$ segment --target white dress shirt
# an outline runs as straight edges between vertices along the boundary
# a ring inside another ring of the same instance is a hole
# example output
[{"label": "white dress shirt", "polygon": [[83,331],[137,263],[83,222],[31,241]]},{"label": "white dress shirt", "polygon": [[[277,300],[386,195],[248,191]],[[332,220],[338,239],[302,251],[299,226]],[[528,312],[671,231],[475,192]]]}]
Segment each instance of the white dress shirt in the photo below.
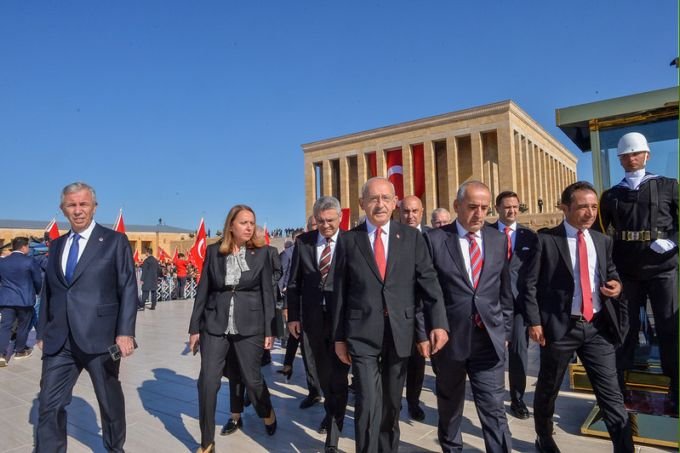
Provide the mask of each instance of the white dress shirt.
[{"label": "white dress shirt", "polygon": [[[381,227],[381,237],[385,253],[385,261],[387,264],[389,245],[389,232],[391,221]],[[374,250],[375,234],[377,227],[369,222],[371,221],[366,220],[366,224],[367,232],[370,243],[372,250]]]},{"label": "white dress shirt", "polygon": [[[577,316],[582,314],[582,297],[577,246],[577,235],[578,229],[572,226],[566,221],[564,223],[569,249],[574,280],[574,290],[571,309],[571,314]],[[600,277],[598,274],[598,259],[595,246],[587,228],[583,233],[584,238],[588,255],[589,279],[592,296],[593,313],[595,314],[601,310],[600,292],[599,288],[600,284]]]},{"label": "white dress shirt", "polygon": [[[78,261],[79,261],[83,253],[89,239],[95,226],[94,219],[87,228],[83,232],[79,233],[80,236],[78,244],[79,248],[78,253]],[[74,233],[73,231],[69,231],[69,236],[66,243],[62,253],[61,260],[62,271],[66,274],[66,266],[71,245],[73,243]]]},{"label": "white dress shirt", "polygon": [[[463,228],[457,220],[455,222],[459,237],[459,242],[462,256],[464,261],[467,274],[471,284],[475,285],[472,278],[472,273],[469,249],[470,251],[470,243],[467,237],[468,231]],[[477,231],[474,235],[475,241],[480,249],[482,260],[484,257],[484,250],[481,231]]]}]

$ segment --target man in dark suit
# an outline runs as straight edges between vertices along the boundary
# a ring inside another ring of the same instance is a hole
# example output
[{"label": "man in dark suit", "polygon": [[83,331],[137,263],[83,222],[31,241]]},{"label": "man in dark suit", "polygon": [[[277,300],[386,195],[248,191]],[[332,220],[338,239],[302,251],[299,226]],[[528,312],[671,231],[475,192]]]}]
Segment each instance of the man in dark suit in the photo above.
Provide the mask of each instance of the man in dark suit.
[{"label": "man in dark suit", "polygon": [[[423,410],[420,406],[420,396],[424,380],[426,359],[417,350],[415,340],[414,342],[411,355],[408,359],[406,381],[406,397],[409,415],[411,419],[422,422],[425,418],[425,414]],[[422,225],[423,208],[421,200],[415,195],[405,196],[399,207],[400,217],[401,223],[417,229],[422,233],[428,231],[430,227]]]},{"label": "man in dark suit", "polygon": [[518,304],[520,289],[524,288],[523,283],[526,277],[527,264],[536,249],[537,236],[535,232],[517,222],[520,201],[518,195],[511,191],[504,191],[496,196],[495,206],[498,216],[498,221],[490,225],[506,236],[508,249],[506,254],[509,264],[514,304],[514,310],[511,340],[508,345],[508,362],[509,388],[511,399],[510,412],[519,419],[527,419],[530,415],[527,407],[523,399],[526,387],[526,380],[528,361],[528,333],[524,307]]},{"label": "man in dark suit", "polygon": [[32,354],[32,349],[26,345],[33,315],[33,307],[36,301],[36,294],[40,292],[42,281],[41,271],[38,262],[27,255],[29,251],[29,240],[25,237],[17,237],[12,240],[12,253],[0,261],[0,367],[6,366],[8,357],[6,355],[12,332],[12,327],[15,322],[17,323],[15,344],[14,348],[16,360],[28,357]]},{"label": "man in dark suit", "polygon": [[555,403],[565,372],[574,352],[578,354],[589,376],[615,451],[621,453],[634,451],[631,433],[631,427],[617,379],[615,350],[625,336],[625,327],[620,324],[621,314],[625,318],[626,306],[615,299],[621,293],[621,283],[612,259],[612,239],[590,229],[597,217],[598,198],[593,186],[586,182],[576,182],[567,187],[561,195],[561,207],[565,215],[565,222],[539,235],[536,252],[529,265],[526,281],[526,287],[520,304],[526,307],[530,337],[541,345],[540,368],[534,399],[534,417],[537,436],[536,447],[541,452],[552,453],[560,451],[553,438],[553,417]]},{"label": "man in dark suit", "polygon": [[487,452],[511,452],[512,446],[504,405],[504,369],[506,344],[511,339],[513,306],[510,276],[506,259],[507,245],[506,237],[484,222],[491,203],[491,195],[487,186],[480,181],[468,181],[460,186],[453,206],[458,218],[454,223],[429,231],[426,237],[444,296],[446,311],[451,331],[451,341],[432,359],[436,378],[436,390],[439,416],[438,436],[443,452],[461,452],[463,447],[461,427],[465,397],[465,379],[469,378],[475,404],[482,426],[482,432]]},{"label": "man in dark suit", "polygon": [[153,255],[152,250],[148,249],[145,252],[147,256],[142,264],[141,269],[142,297],[140,303],[139,310],[142,311],[145,309],[145,304],[150,296],[151,302],[150,310],[155,310],[157,299],[158,280],[162,275],[158,260]]},{"label": "man in dark suit", "polygon": [[346,364],[352,364],[354,374],[358,381],[356,396],[355,431],[356,452],[396,452],[399,445],[399,411],[408,358],[411,353],[414,336],[416,309],[420,297],[425,321],[430,332],[429,339],[418,346],[426,353],[429,349],[436,353],[448,340],[448,327],[437,278],[422,235],[415,229],[390,221],[397,202],[393,185],[386,178],[376,177],[368,180],[362,188],[360,204],[366,215],[366,221],[343,235],[341,246],[336,252],[336,265],[334,285],[335,314],[334,323],[336,355]]},{"label": "man in dark suit", "polygon": [[326,432],[325,453],[337,452],[339,434],[342,429],[347,402],[347,379],[349,366],[341,362],[334,352],[334,343],[332,335],[332,296],[334,288],[333,274],[335,266],[334,253],[341,246],[342,234],[339,229],[342,213],[339,201],[335,197],[323,196],[314,203],[313,211],[318,229],[301,235],[297,238],[293,253],[286,295],[288,311],[288,325],[291,335],[298,338],[302,332],[307,337],[320,382],[324,397],[325,416],[320,429]]},{"label": "man in dark suit", "polygon": [[43,351],[43,361],[36,436],[36,452],[65,452],[67,447],[66,428],[66,407],[71,400],[73,388],[81,371],[85,368],[90,375],[101,412],[103,440],[106,451],[123,453],[126,431],[124,397],[118,376],[120,361],[113,358],[108,349],[115,345],[120,349],[120,356],[127,357],[133,353],[137,302],[137,286],[131,249],[126,236],[97,224],[93,219],[97,204],[94,189],[85,183],[77,182],[65,186],[61,196],[61,208],[71,227],[70,231],[53,242],[51,246],[41,300],[38,334],[38,344]]}]

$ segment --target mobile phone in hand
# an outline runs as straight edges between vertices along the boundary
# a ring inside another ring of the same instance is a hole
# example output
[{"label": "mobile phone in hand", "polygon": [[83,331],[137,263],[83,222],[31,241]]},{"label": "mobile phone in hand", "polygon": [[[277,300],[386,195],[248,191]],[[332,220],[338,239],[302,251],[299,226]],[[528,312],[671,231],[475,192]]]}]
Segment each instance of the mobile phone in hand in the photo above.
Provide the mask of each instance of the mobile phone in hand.
[{"label": "mobile phone in hand", "polygon": [[112,359],[112,360],[117,361],[121,359],[121,352],[120,348],[118,344],[114,344],[108,347],[108,351]]}]

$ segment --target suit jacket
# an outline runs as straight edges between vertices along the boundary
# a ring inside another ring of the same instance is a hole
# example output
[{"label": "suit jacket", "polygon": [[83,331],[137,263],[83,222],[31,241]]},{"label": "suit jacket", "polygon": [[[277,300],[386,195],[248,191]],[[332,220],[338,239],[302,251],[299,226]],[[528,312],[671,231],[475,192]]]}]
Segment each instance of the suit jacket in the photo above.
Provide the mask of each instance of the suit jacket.
[{"label": "suit jacket", "polygon": [[0,260],[0,306],[25,307],[33,307],[35,303],[35,297],[40,291],[42,284],[42,279],[41,270],[38,263],[34,258],[17,251]]},{"label": "suit jacket", "polygon": [[[533,326],[542,325],[545,337],[550,342],[560,340],[568,331],[570,324],[571,307],[574,289],[573,272],[564,223],[538,235],[537,250],[530,262],[526,282],[527,287],[523,294],[523,302],[526,308],[529,325]],[[626,335],[628,314],[626,304],[604,297],[600,292],[600,297],[604,318],[612,340],[616,343],[622,342]],[[594,230],[589,230],[596,250],[598,262],[598,271],[601,283],[610,280],[620,280],[612,259],[612,239]]]},{"label": "suit jacket", "polygon": [[51,244],[41,300],[38,331],[38,339],[43,339],[43,353],[51,355],[59,351],[70,333],[80,349],[87,354],[105,353],[108,347],[114,344],[116,336],[134,336],[138,301],[137,284],[133,259],[130,245],[125,235],[96,224],[75,269],[71,284],[66,282],[61,264],[62,255],[69,234],[61,236]]},{"label": "suit jacket", "polygon": [[[527,286],[521,283],[525,280],[529,262],[536,250],[538,238],[536,233],[532,230],[518,223],[516,227],[515,235],[515,244],[510,262],[509,267],[513,297],[515,302],[514,307],[515,312],[526,316],[524,306],[519,304],[520,296],[520,292]],[[494,222],[491,227],[498,230],[498,222]]]},{"label": "suit jacket", "polygon": [[294,245],[283,250],[279,255],[282,271],[281,277],[278,281],[278,287],[281,294],[285,293],[290,274],[290,270],[292,257],[294,250]]},{"label": "suit jacket", "polygon": [[389,241],[385,282],[381,278],[369,240],[365,222],[343,234],[341,246],[335,251],[334,294],[334,337],[336,341],[347,341],[351,355],[375,355],[381,351],[384,333],[385,309],[388,315],[396,351],[399,357],[405,358],[410,355],[414,336],[416,304],[422,299],[425,316],[432,328],[449,329],[442,302],[442,295],[433,266],[422,235],[417,229],[391,221],[390,226]]},{"label": "suit jacket", "polygon": [[426,239],[444,296],[446,311],[451,329],[450,339],[441,352],[453,360],[462,361],[468,358],[471,351],[472,329],[477,328],[472,320],[475,310],[480,315],[500,361],[505,357],[505,342],[511,339],[513,307],[513,301],[510,276],[506,257],[507,240],[504,234],[487,225],[481,229],[483,245],[484,261],[477,288],[473,287],[465,267],[462,253],[468,253],[468,250],[461,250],[456,222],[427,232]]},{"label": "suit jacket", "polygon": [[334,313],[331,294],[334,288],[334,273],[336,265],[336,258],[342,242],[343,232],[339,231],[330,269],[325,281],[322,281],[316,254],[316,246],[319,235],[318,231],[310,231],[299,236],[296,240],[291,262],[289,278],[286,295],[286,302],[288,309],[288,321],[302,321],[302,329],[315,338],[320,338],[323,332],[323,312],[321,303],[324,296],[327,309],[330,313]]},{"label": "suit jacket", "polygon": [[246,250],[245,259],[250,270],[242,272],[239,283],[232,288],[228,288],[225,283],[226,271],[226,257],[219,252],[220,241],[208,246],[190,322],[189,334],[204,332],[214,335],[223,335],[227,329],[229,318],[229,308],[233,296],[235,323],[239,334],[246,336],[257,335],[272,336],[272,325],[275,313],[271,259],[268,246]]},{"label": "suit jacket", "polygon": [[152,256],[148,256],[144,261],[141,267],[142,272],[141,276],[142,286],[142,291],[155,291],[158,286],[158,278],[162,275],[159,263],[157,259]]}]

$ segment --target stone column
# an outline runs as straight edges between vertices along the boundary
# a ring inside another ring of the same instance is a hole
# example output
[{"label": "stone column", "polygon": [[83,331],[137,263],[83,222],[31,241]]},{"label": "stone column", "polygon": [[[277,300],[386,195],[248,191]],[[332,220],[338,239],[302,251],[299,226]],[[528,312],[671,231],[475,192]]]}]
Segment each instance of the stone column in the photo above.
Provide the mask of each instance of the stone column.
[{"label": "stone column", "polygon": [[376,172],[377,172],[376,176],[386,177],[386,171],[385,164],[386,166],[385,157],[385,150],[380,146],[376,146]]},{"label": "stone column", "polygon": [[439,207],[443,207],[451,211],[453,206],[453,202],[456,196],[457,190],[460,184],[458,176],[458,155],[455,137],[451,136],[446,138],[447,172],[448,177],[447,178],[449,186],[449,198],[447,206],[437,206]]},{"label": "stone column", "polygon": [[479,131],[471,131],[471,150],[472,168],[472,172],[473,178],[477,179],[485,183],[489,183],[484,179],[483,162],[483,151],[481,135]]},{"label": "stone column", "polygon": [[360,152],[357,157],[357,174],[358,188],[357,193],[350,195],[356,199],[360,197],[363,184],[367,181],[368,177],[367,152]]},{"label": "stone column", "polygon": [[305,162],[305,166],[309,169],[305,173],[304,179],[305,201],[305,214],[307,218],[311,214],[313,205],[315,201],[316,189],[316,181],[315,162]]},{"label": "stone column", "polygon": [[437,191],[436,170],[434,150],[434,143],[430,140],[428,140],[423,143],[424,149],[424,165],[425,187],[424,199],[422,200],[424,205],[424,217],[425,223],[428,223],[428,216],[431,211],[437,207],[436,196]]},{"label": "stone column", "polygon": [[512,129],[507,124],[496,130],[497,144],[497,155],[498,159],[496,171],[498,175],[499,186],[497,195],[501,191],[510,189],[518,193],[522,192],[520,183],[517,163],[518,158]]},{"label": "stone column", "polygon": [[323,161],[322,174],[323,172],[323,180],[322,195],[327,196],[332,195],[332,168],[330,160],[327,159]]},{"label": "stone column", "polygon": [[351,197],[350,195],[349,182],[350,179],[349,170],[348,156],[342,156],[339,158],[340,176],[340,202],[342,208],[351,208],[350,203]]}]

